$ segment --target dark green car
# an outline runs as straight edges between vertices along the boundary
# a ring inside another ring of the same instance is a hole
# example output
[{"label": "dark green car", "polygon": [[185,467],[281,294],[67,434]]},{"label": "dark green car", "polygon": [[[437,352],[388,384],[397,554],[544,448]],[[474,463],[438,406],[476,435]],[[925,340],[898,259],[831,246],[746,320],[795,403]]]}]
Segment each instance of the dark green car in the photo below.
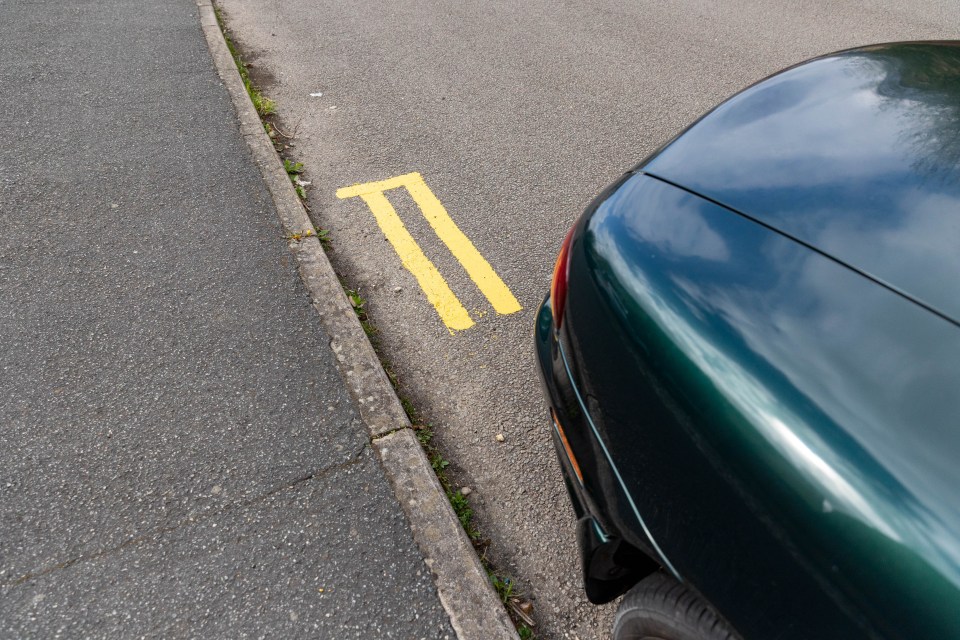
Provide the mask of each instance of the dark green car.
[{"label": "dark green car", "polygon": [[960,638],[960,42],[916,42],[863,47],[810,60],[762,81],[720,105],[600,195],[575,225],[561,249],[550,294],[538,314],[535,345],[554,424],[554,439],[577,516],[585,589],[592,602],[606,602],[627,591],[615,624],[615,638],[908,639]]}]

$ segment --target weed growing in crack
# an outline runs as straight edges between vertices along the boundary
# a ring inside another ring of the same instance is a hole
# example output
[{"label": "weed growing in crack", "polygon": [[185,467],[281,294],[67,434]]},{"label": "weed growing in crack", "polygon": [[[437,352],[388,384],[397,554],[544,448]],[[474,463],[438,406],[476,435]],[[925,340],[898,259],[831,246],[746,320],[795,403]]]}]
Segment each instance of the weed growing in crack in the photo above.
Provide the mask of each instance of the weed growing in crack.
[{"label": "weed growing in crack", "polygon": [[407,398],[401,397],[401,404],[405,412],[412,424],[418,424],[418,414],[414,406]]},{"label": "weed growing in crack", "polygon": [[345,291],[353,309],[357,316],[366,335],[371,338],[377,334],[377,330],[370,321],[365,309],[366,299],[363,298],[358,289],[346,289]]},{"label": "weed growing in crack", "polygon": [[[473,511],[467,497],[460,491],[455,491],[450,497],[451,504],[462,526],[469,533],[473,527],[472,526]],[[475,537],[471,535],[471,538]]]},{"label": "weed growing in crack", "polygon": [[331,242],[328,231],[324,229],[310,228],[302,233],[296,232],[285,236],[286,239],[290,240],[299,241],[311,237],[317,237],[323,246],[329,247]]},{"label": "weed growing in crack", "polygon": [[358,289],[356,290],[347,288],[346,293],[351,305],[358,317],[367,316],[364,308],[366,304],[366,300],[363,298]]},{"label": "weed growing in crack", "polygon": [[475,526],[473,522],[474,513],[470,505],[468,497],[460,490],[454,489],[451,482],[445,473],[450,464],[432,443],[433,431],[429,426],[422,426],[416,429],[417,437],[427,456],[450,503],[462,526],[472,541],[476,543],[481,540],[481,533]]},{"label": "weed growing in crack", "polygon": [[329,230],[317,228],[315,231],[317,237],[321,244],[325,248],[331,248],[332,244],[332,241],[329,234]]},{"label": "weed growing in crack", "polygon": [[510,577],[499,574],[481,557],[491,584],[513,620],[519,636],[526,640],[534,640],[535,636],[532,628],[533,622],[529,615],[532,611],[532,604],[524,598],[522,594],[518,593],[515,588],[515,583]]},{"label": "weed growing in crack", "polygon": [[294,162],[288,159],[283,160],[285,170],[291,180],[298,176],[303,170],[303,164],[299,162]]},{"label": "weed growing in crack", "polygon": [[495,590],[503,603],[506,604],[513,595],[513,581],[508,577],[500,577],[495,573],[488,570],[488,575]]},{"label": "weed growing in crack", "polygon": [[248,77],[243,81],[253,104],[258,113],[262,117],[274,114],[276,111],[276,103],[271,99],[266,97],[256,88],[252,84]]},{"label": "weed growing in crack", "polygon": [[300,177],[303,171],[303,164],[300,162],[295,162],[285,158],[283,160],[284,168],[297,194],[301,200],[306,200],[307,197],[305,188],[309,183],[302,180]]}]

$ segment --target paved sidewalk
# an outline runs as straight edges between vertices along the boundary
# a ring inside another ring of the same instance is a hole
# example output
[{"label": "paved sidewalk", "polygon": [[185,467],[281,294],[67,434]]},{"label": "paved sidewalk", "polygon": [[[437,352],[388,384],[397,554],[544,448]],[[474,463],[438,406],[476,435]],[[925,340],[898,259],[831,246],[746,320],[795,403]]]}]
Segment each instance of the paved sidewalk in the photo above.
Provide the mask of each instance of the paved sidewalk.
[{"label": "paved sidewalk", "polygon": [[269,195],[238,131],[233,108],[213,68],[192,0],[39,2],[0,1],[0,110],[5,116],[0,133],[0,631],[0,637],[330,637],[435,638],[454,637],[430,576],[366,435],[286,245]]}]

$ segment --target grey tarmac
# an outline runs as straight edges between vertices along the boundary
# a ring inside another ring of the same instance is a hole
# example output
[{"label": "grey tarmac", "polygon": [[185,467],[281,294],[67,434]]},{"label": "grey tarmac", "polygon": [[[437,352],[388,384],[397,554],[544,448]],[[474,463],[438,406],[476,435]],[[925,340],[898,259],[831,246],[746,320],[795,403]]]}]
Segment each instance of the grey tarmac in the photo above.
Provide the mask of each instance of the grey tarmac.
[{"label": "grey tarmac", "polygon": [[0,378],[0,637],[335,637],[454,638],[454,631],[355,401],[345,384],[266,185],[249,151],[204,39],[197,6],[192,0],[0,3],[0,107],[7,116],[0,134]]},{"label": "grey tarmac", "polygon": [[[385,354],[399,374],[402,389],[432,425],[458,482],[471,487],[481,529],[491,538],[490,558],[518,580],[518,589],[533,599],[540,638],[599,639],[608,635],[614,606],[591,606],[582,596],[572,517],[556,464],[532,356],[531,337],[534,310],[547,290],[556,252],[569,225],[597,192],[703,112],[737,90],[781,68],[822,53],[872,42],[960,37],[960,6],[949,0],[796,3],[785,0],[730,0],[726,2],[589,0],[580,2],[490,0],[464,3],[433,0],[319,0],[310,3],[221,1],[229,24],[278,107],[287,132],[296,133],[294,155],[307,166],[314,220],[332,233],[334,267],[365,296]],[[419,171],[455,221],[510,287],[525,309],[515,315],[497,316],[402,190],[389,197],[409,230],[477,322],[474,327],[454,335],[447,331],[359,198],[337,199],[337,188],[414,172]]]}]

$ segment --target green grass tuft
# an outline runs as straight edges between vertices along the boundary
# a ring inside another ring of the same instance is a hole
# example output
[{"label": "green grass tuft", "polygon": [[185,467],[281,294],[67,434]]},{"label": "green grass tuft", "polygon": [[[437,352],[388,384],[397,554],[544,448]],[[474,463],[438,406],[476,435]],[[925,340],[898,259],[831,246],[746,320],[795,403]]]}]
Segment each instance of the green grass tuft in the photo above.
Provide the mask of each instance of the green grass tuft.
[{"label": "green grass tuft", "polygon": [[506,604],[513,595],[513,581],[508,577],[502,577],[491,571],[488,571],[488,575],[495,590],[503,603]]},{"label": "green grass tuft", "polygon": [[329,234],[329,230],[317,228],[316,231],[316,235],[322,245],[326,248],[330,248],[332,245],[332,241]]},{"label": "green grass tuft", "polygon": [[260,90],[254,86],[250,78],[246,65],[242,60],[233,41],[225,25],[220,8],[215,6],[214,10],[218,24],[223,35],[229,51],[230,51],[250,99],[259,115],[263,117],[276,113],[276,105],[274,101],[264,96]]},{"label": "green grass tuft", "polygon": [[287,174],[292,180],[301,174],[303,170],[303,164],[299,162],[294,162],[288,159],[283,160],[285,170]]},{"label": "green grass tuft", "polygon": [[418,420],[418,414],[415,408],[411,402],[406,398],[401,397],[401,403],[404,410],[412,424],[417,424]]},{"label": "green grass tuft", "polygon": [[[462,526],[469,533],[472,528],[473,511],[467,497],[463,495],[461,491],[455,491],[450,497],[451,504]],[[471,535],[471,538],[475,537]]]}]

